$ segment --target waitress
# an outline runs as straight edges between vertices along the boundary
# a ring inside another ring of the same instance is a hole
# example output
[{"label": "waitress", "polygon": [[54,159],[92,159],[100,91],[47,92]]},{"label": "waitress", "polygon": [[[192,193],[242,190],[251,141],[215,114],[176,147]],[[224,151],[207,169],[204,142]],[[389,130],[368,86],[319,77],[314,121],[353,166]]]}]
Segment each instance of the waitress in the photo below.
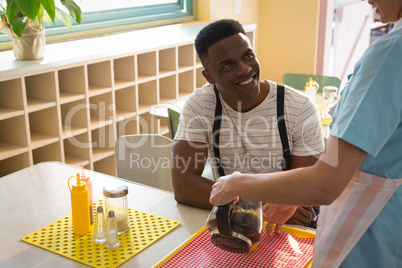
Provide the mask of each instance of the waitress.
[{"label": "waitress", "polygon": [[286,205],[322,205],[318,223],[316,241],[314,247],[312,267],[402,267],[402,40],[402,0],[371,0],[367,2],[373,7],[383,23],[395,22],[394,27],[389,33],[378,39],[369,47],[355,67],[353,75],[335,111],[334,122],[327,144],[326,153],[322,155],[314,166],[279,173],[263,174],[243,174],[235,173],[221,178],[214,184],[209,201],[216,206],[228,203],[240,196],[269,203],[282,204],[281,208],[285,211]]}]

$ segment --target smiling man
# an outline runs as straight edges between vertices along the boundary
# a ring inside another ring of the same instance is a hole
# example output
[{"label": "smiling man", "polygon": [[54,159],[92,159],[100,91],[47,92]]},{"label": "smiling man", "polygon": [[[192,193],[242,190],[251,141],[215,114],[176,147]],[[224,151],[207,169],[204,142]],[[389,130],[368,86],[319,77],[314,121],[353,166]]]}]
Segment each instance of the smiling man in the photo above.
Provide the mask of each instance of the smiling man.
[{"label": "smiling man", "polygon": [[[278,84],[269,80],[260,80],[260,65],[241,24],[234,20],[220,20],[208,25],[199,32],[195,41],[196,50],[204,68],[202,72],[208,83],[190,95],[183,109],[173,148],[173,168],[172,173],[175,198],[179,202],[202,208],[211,208],[209,197],[214,182],[202,176],[207,157],[212,167],[214,181],[220,176],[238,171],[244,173],[260,173],[280,171],[286,163],[287,169],[313,165],[324,149],[319,116],[315,104],[306,96],[287,86],[281,87],[282,97],[277,98]],[[292,223],[308,225],[314,215],[311,208],[299,208],[292,219]],[[278,114],[277,105],[282,100],[283,114]],[[284,119],[283,128],[278,127],[278,118]],[[289,158],[284,157],[290,151]]]}]

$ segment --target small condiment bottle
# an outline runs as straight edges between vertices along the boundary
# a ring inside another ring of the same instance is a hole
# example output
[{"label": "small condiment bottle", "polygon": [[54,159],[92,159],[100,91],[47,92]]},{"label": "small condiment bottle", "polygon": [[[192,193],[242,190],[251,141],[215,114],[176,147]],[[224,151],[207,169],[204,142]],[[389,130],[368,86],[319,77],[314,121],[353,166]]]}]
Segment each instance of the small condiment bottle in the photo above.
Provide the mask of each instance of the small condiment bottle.
[{"label": "small condiment bottle", "polygon": [[95,222],[94,231],[94,235],[93,239],[94,243],[98,244],[102,244],[105,243],[106,222],[106,217],[105,219],[104,211],[102,206],[98,206],[97,209]]},{"label": "small condiment bottle", "polygon": [[127,200],[128,188],[125,184],[112,187],[104,187],[103,192],[105,199],[105,205],[106,211],[112,210],[115,215],[117,223],[117,229],[119,234],[128,231],[130,228],[128,216],[128,207]]},{"label": "small condiment bottle", "polygon": [[118,235],[116,219],[114,211],[110,210],[108,213],[107,221],[106,226],[106,234],[105,247],[109,249],[119,248],[120,244],[120,243]]}]

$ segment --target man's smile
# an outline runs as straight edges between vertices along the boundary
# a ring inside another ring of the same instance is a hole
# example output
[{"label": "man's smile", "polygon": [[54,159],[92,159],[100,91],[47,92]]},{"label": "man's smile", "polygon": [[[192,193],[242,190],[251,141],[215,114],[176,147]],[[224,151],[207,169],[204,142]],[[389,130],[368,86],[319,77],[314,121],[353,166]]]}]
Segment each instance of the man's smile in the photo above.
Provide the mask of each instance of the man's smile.
[{"label": "man's smile", "polygon": [[250,83],[254,80],[255,76],[255,73],[253,76],[246,80],[238,83],[237,84],[242,86],[245,85],[249,84]]}]

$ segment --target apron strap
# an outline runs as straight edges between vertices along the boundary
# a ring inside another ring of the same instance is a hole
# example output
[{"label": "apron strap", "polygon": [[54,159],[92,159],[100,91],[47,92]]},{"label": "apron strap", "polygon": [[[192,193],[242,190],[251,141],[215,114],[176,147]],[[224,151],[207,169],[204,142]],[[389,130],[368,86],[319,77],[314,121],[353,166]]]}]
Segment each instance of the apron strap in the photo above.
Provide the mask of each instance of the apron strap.
[{"label": "apron strap", "polygon": [[225,176],[224,171],[222,166],[221,157],[220,159],[219,144],[220,132],[222,113],[222,105],[220,101],[219,94],[219,92],[215,84],[214,86],[214,90],[216,98],[216,104],[214,121],[213,128],[212,137],[213,135],[213,144],[214,154],[217,161],[217,165],[219,174],[221,176]]},{"label": "apron strap", "polygon": [[281,141],[282,145],[283,155],[284,161],[283,165],[282,170],[289,170],[290,168],[291,161],[291,157],[288,139],[285,121],[284,112],[284,85],[279,83],[277,83],[277,123]]}]

